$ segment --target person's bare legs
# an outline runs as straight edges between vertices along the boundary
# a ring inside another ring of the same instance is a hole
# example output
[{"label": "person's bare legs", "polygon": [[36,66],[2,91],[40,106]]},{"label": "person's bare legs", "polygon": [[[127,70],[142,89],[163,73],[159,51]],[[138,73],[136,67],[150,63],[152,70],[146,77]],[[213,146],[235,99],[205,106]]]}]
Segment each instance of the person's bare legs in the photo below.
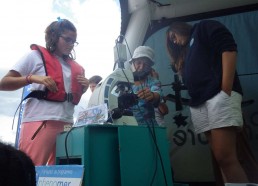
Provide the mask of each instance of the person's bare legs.
[{"label": "person's bare legs", "polygon": [[225,183],[247,183],[249,182],[247,176],[242,167],[237,157],[236,148],[236,128],[234,127],[224,127],[226,128],[222,128],[214,129],[210,131],[205,133],[205,134],[209,141],[212,151],[217,162],[222,172],[223,178]]}]

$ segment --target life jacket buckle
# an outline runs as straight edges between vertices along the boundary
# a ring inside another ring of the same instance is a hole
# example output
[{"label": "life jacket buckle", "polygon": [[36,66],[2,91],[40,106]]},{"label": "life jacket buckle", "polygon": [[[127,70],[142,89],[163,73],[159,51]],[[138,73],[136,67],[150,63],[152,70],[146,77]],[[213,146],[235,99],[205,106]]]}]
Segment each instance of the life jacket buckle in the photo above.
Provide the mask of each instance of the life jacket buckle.
[{"label": "life jacket buckle", "polygon": [[66,93],[66,101],[71,102],[73,101],[73,97],[72,93]]}]

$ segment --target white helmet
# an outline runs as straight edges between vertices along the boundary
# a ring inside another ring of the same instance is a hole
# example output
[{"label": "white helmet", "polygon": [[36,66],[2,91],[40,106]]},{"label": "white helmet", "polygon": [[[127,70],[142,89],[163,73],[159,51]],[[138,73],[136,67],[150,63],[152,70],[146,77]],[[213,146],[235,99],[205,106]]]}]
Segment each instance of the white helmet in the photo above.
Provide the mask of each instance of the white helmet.
[{"label": "white helmet", "polygon": [[149,60],[150,58],[151,66],[155,65],[154,64],[154,53],[153,49],[147,46],[141,46],[137,47],[134,51],[132,59],[129,61],[131,65],[133,63],[131,62],[135,59],[143,57],[147,57]]}]

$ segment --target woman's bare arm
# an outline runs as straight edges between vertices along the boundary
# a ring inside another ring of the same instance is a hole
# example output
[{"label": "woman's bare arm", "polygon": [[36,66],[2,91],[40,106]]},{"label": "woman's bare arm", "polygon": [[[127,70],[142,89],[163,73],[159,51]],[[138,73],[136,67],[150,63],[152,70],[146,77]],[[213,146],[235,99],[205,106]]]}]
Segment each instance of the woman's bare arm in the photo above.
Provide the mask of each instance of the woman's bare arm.
[{"label": "woman's bare arm", "polygon": [[0,84],[0,90],[7,91],[11,91],[16,90],[23,87],[28,84],[25,75],[23,78],[17,71],[11,70],[1,79]]}]

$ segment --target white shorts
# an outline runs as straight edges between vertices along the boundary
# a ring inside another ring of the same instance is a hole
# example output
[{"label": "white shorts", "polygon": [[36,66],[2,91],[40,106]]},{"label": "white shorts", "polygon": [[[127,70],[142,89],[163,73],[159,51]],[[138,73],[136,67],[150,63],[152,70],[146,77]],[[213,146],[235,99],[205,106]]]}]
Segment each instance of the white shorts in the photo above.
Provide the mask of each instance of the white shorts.
[{"label": "white shorts", "polygon": [[191,115],[191,119],[194,126],[195,131],[197,134],[218,128],[234,126],[241,127],[243,126],[243,120],[241,108],[242,96],[238,93],[233,91],[231,92],[231,96],[227,95],[224,91],[220,91],[219,93],[209,100],[208,100],[203,104],[199,106],[195,107],[190,107]]}]

